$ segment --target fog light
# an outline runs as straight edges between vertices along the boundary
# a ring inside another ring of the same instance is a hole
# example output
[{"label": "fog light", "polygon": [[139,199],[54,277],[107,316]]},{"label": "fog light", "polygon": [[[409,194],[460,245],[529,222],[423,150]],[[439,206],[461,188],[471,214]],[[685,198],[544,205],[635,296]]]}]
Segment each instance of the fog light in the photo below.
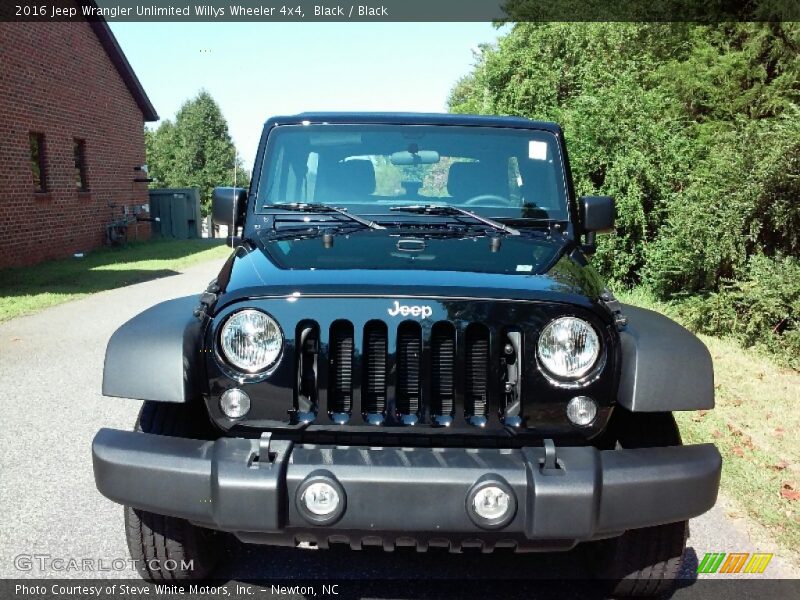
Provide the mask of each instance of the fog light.
[{"label": "fog light", "polygon": [[343,514],[346,502],[344,490],[331,474],[326,471],[310,475],[300,486],[297,491],[296,504],[299,511],[309,522],[320,525],[333,523]]},{"label": "fog light", "polygon": [[493,520],[501,518],[508,512],[509,506],[509,496],[506,492],[499,488],[494,486],[488,486],[477,491],[473,498],[473,508],[476,514],[483,519],[488,520]]},{"label": "fog light", "polygon": [[338,493],[334,487],[325,482],[317,482],[309,485],[302,494],[301,499],[308,511],[316,515],[325,516],[329,515],[335,511],[339,506],[340,498]]},{"label": "fog light", "polygon": [[593,399],[585,396],[578,396],[571,399],[567,406],[567,415],[569,419],[574,425],[581,426],[586,426],[593,422],[597,414],[597,404]]},{"label": "fog light", "polygon": [[251,403],[248,395],[243,391],[239,389],[229,389],[224,392],[220,400],[220,407],[223,413],[228,417],[234,419],[241,418],[249,412]]},{"label": "fog light", "polygon": [[510,487],[502,480],[496,476],[489,476],[480,481],[472,488],[467,497],[467,512],[475,524],[483,528],[492,529],[504,527],[512,520],[516,512],[516,498]]}]

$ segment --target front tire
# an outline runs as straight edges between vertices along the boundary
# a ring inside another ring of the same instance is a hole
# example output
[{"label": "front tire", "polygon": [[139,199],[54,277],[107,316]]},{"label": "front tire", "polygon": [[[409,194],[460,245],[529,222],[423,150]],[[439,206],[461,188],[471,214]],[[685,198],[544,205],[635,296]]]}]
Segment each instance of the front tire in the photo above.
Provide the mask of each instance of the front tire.
[{"label": "front tire", "polygon": [[608,583],[612,597],[649,597],[666,595],[674,589],[678,577],[681,571],[688,532],[688,522],[683,521],[657,526],[627,531],[620,537],[600,542],[591,550],[594,554],[594,565],[597,575]]},{"label": "front tire", "polygon": [[[149,581],[179,581],[208,578],[219,560],[220,536],[214,531],[196,526],[183,519],[161,515],[124,505],[125,534],[129,551],[142,577]],[[152,402],[144,402],[134,430],[152,434],[205,439],[210,439],[214,433],[204,413],[200,414],[189,405]]]},{"label": "front tire", "polygon": [[[652,527],[630,530],[617,538],[591,543],[588,548],[591,565],[596,575],[609,583],[610,592],[613,597],[648,597],[665,595],[673,590],[681,570],[689,529],[687,520]],[[681,445],[680,433],[671,413],[652,413],[636,414],[617,408],[611,424],[615,440],[614,446],[618,448],[634,448],[672,446]]]}]

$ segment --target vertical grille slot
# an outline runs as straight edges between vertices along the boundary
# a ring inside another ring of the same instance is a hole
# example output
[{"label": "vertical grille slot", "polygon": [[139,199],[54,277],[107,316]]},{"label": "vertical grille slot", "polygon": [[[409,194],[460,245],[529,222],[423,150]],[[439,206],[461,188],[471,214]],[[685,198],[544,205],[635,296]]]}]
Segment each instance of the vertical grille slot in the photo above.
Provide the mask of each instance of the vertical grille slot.
[{"label": "vertical grille slot", "polygon": [[319,326],[314,321],[303,321],[298,324],[295,337],[296,343],[296,361],[295,416],[298,422],[311,422],[315,419],[318,399],[318,363],[319,341]]},{"label": "vertical grille slot", "polygon": [[363,412],[375,414],[384,412],[386,407],[387,344],[388,336],[387,327],[385,323],[378,321],[371,321],[365,325],[364,334],[364,345],[362,399]]},{"label": "vertical grille slot", "polygon": [[402,415],[414,415],[418,413],[420,396],[421,350],[421,326],[415,322],[404,322],[398,327],[397,352],[397,360],[396,405],[398,413]]},{"label": "vertical grille slot", "polygon": [[337,321],[332,324],[330,334],[330,370],[331,380],[329,386],[328,410],[335,422],[346,422],[352,405],[353,381],[353,357],[354,335],[353,325],[346,321]]},{"label": "vertical grille slot", "polygon": [[489,390],[489,331],[484,325],[472,324],[466,330],[466,345],[465,368],[466,373],[465,390],[465,412],[468,417],[477,416],[486,416],[486,408]]},{"label": "vertical grille slot", "polygon": [[502,423],[507,426],[519,427],[523,424],[521,400],[522,396],[522,360],[523,338],[522,333],[517,330],[508,330],[504,337],[502,357],[500,361],[501,383],[503,387],[503,400],[500,411]]},{"label": "vertical grille slot", "polygon": [[435,416],[451,416],[454,408],[455,358],[455,331],[452,324],[444,322],[434,324],[432,329],[431,340],[431,414]]}]

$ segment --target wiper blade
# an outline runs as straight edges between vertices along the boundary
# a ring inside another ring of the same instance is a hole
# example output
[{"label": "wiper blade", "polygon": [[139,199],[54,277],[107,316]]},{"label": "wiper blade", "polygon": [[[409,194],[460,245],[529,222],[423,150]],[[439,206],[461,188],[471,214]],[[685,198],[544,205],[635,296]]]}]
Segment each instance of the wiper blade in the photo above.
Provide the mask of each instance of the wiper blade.
[{"label": "wiper blade", "polygon": [[504,232],[510,235],[520,235],[520,231],[502,223],[483,217],[470,211],[449,205],[410,205],[404,206],[389,207],[391,211],[440,216],[465,216],[473,219],[493,228]]},{"label": "wiper blade", "polygon": [[386,229],[374,221],[367,220],[350,213],[343,209],[333,206],[320,203],[302,203],[296,202],[294,203],[283,203],[267,204],[262,208],[269,208],[310,213],[327,214],[336,213],[342,215],[371,229]]}]

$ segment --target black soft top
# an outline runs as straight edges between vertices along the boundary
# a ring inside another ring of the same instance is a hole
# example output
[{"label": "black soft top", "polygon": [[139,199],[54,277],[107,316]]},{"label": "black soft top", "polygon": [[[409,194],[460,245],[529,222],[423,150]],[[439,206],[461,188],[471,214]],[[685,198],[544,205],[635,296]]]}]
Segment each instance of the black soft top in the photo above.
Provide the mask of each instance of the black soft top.
[{"label": "black soft top", "polygon": [[542,121],[536,121],[520,117],[508,116],[495,116],[464,114],[396,112],[306,112],[294,115],[272,117],[266,122],[268,126],[279,125],[300,124],[306,121],[312,123],[357,124],[396,124],[429,125],[474,126],[504,127],[545,130],[557,134],[561,134],[561,128],[557,123]]}]

